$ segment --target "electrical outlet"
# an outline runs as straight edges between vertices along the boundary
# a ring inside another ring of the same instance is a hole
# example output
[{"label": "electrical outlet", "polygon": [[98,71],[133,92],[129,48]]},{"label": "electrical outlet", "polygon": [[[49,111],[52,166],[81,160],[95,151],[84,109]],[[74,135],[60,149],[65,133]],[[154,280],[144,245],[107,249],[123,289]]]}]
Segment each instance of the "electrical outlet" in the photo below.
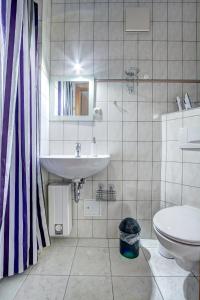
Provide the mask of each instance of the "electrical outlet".
[{"label": "electrical outlet", "polygon": [[84,200],[84,216],[92,216],[90,217],[95,216],[101,216],[101,202],[99,201],[94,200],[90,199],[92,200]]}]

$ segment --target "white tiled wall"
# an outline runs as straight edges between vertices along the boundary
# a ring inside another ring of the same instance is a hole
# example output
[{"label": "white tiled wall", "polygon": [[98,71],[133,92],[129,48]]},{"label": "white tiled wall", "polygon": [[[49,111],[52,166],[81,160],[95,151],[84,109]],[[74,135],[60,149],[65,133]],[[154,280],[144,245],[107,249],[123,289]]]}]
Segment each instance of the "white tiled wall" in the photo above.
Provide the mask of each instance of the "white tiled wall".
[{"label": "white tiled wall", "polygon": [[50,34],[51,22],[50,24],[51,18],[51,2],[47,0],[43,0],[39,2],[40,8],[40,38],[39,42],[41,43],[40,52],[41,52],[40,57],[40,85],[41,107],[41,116],[40,137],[40,152],[43,156],[49,153],[49,91],[50,69]]},{"label": "white tiled wall", "polygon": [[[123,217],[130,216],[137,218],[142,226],[142,236],[151,238],[152,232],[152,215],[160,208],[161,150],[161,114],[176,111],[175,97],[188,91],[193,101],[197,102],[199,94],[199,86],[195,83],[191,84],[173,83],[141,83],[135,86],[135,93],[130,95],[125,84],[105,81],[97,83],[96,92],[96,106],[102,107],[103,117],[102,122],[50,122],[50,154],[73,154],[76,140],[82,143],[82,154],[90,152],[90,143],[94,135],[97,140],[98,153],[109,152],[112,156],[111,162],[107,169],[87,181],[82,192],[82,199],[78,205],[74,203],[73,222],[73,236],[102,237],[116,238],[118,231],[118,224]],[[126,1],[60,0],[52,0],[51,48],[51,75],[57,75],[70,76],[74,75],[73,65],[77,60],[83,65],[82,75],[90,75],[100,79],[124,78],[124,70],[131,66],[139,68],[141,77],[146,74],[149,78],[166,79],[194,79],[198,77],[197,47],[199,39],[199,24],[196,19],[200,9],[200,4],[195,1],[144,1]],[[86,218],[83,214],[83,199],[90,199],[95,197],[95,191],[99,182],[104,184],[113,183],[117,191],[117,201],[113,203],[102,202],[102,216],[98,218]],[[149,7],[151,12],[151,28],[150,32],[135,33],[131,32],[124,32],[124,8],[139,5]],[[168,170],[168,177],[172,174],[174,168],[179,168],[179,164],[173,164],[172,170]],[[113,101],[118,101],[116,106]],[[168,155],[179,155],[170,153]]]},{"label": "white tiled wall", "polygon": [[162,157],[162,168],[163,170],[161,179],[162,181],[162,206],[178,205],[185,204],[191,205],[200,208],[200,150],[180,150],[179,145],[178,136],[179,128],[184,127],[200,127],[200,109],[198,108],[193,110],[177,113],[173,113],[162,116],[162,128],[165,133],[163,136],[162,146],[164,150]]}]

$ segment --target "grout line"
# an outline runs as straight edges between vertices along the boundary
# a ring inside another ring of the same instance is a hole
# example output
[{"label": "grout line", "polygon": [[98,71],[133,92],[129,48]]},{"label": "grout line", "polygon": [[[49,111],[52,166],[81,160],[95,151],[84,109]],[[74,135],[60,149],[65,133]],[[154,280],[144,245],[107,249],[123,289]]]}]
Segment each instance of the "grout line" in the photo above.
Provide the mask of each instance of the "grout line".
[{"label": "grout line", "polygon": [[[153,159],[154,155],[153,151],[154,152],[153,136],[153,121],[151,126],[152,134],[152,145],[151,143],[152,151],[152,164],[151,181],[151,201],[150,205],[151,205],[150,209],[151,219],[151,239],[153,235],[152,221],[153,215],[153,196],[152,198],[153,192],[153,175],[154,161]],[[154,78],[153,72],[154,70],[153,65],[154,59],[154,55],[153,51],[154,47],[153,30],[152,32],[152,65],[152,78]],[[152,106],[152,122],[153,120],[153,116],[154,100],[153,87],[154,89],[154,84],[152,81],[151,88]],[[152,13],[152,21],[153,19],[153,0],[151,5]],[[153,23],[152,26],[153,28]]]},{"label": "grout line", "polygon": [[[164,297],[159,286],[157,280],[156,282],[156,277],[153,277],[153,279],[155,283],[155,284],[157,287],[158,291],[159,291],[162,298],[164,300]],[[171,277],[170,276],[170,278],[171,278]]]},{"label": "grout line", "polygon": [[[23,275],[23,273],[22,273],[17,276],[23,276],[21,275],[25,276],[26,276],[26,277],[16,291],[14,296],[13,300],[17,297],[17,295],[20,291],[24,285],[26,280],[27,280],[28,276],[29,276],[29,274],[25,275]],[[16,276],[18,275],[13,275]]]},{"label": "grout line", "polygon": [[110,272],[111,276],[110,274],[111,278],[112,291],[112,295],[113,299],[114,300],[114,289],[113,285],[112,272],[111,258],[110,247],[108,249],[109,256],[110,268]]},{"label": "grout line", "polygon": [[[124,123],[124,87],[125,86],[121,85],[122,95],[122,129],[121,127],[122,133],[121,149],[122,155],[122,159],[121,157],[122,165],[122,176],[121,187],[122,197],[121,214],[121,218],[122,220],[124,216],[123,211],[124,213],[124,187],[123,183],[124,173],[124,137],[124,129],[123,131]],[[123,31],[122,35],[123,43],[123,54],[123,74],[125,71],[125,65],[124,52],[124,48],[125,40],[124,42],[125,30],[125,21],[124,23],[125,17],[125,7],[124,0],[123,1],[123,26],[122,24]],[[113,296],[114,298],[114,293]],[[126,88],[127,90],[127,87]]]},{"label": "grout line", "polygon": [[77,251],[78,245],[77,247],[78,243],[78,239],[77,242],[74,253],[71,266],[69,272],[68,278],[65,290],[63,297],[63,300],[64,300],[65,296],[66,296],[67,290],[69,284],[70,276],[71,278],[71,273],[75,259]]},{"label": "grout line", "polygon": [[[173,275],[175,276],[167,275],[162,275],[157,276],[149,275],[130,275],[126,274],[128,275],[101,275],[87,274],[83,274],[79,275],[77,274],[75,275],[70,275],[70,278],[77,277],[98,277],[96,278],[103,277],[113,277],[120,278],[118,277],[129,278],[137,278],[139,277],[144,278],[142,277],[149,278],[155,278],[153,277],[162,278],[184,278],[187,276],[185,275]],[[69,275],[62,275],[64,274],[56,275],[58,274],[54,275],[50,274],[51,275],[43,274],[31,274],[28,276],[33,277],[47,277],[45,276],[52,277],[69,277]],[[192,274],[194,273],[190,273],[190,275],[187,275],[191,278],[193,278],[198,280],[199,276],[196,276]],[[17,292],[18,294],[18,291]]]}]

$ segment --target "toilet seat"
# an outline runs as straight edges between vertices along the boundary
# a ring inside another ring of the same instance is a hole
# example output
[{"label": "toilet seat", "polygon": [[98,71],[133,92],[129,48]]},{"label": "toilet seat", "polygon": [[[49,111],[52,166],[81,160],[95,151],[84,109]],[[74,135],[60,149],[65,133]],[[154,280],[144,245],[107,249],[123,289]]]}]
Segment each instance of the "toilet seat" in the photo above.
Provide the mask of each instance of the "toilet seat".
[{"label": "toilet seat", "polygon": [[153,224],[155,228],[159,233],[168,238],[181,243],[189,245],[200,246],[200,209],[195,208],[190,206],[185,205],[183,206],[175,206],[163,209],[156,213],[153,219]]}]

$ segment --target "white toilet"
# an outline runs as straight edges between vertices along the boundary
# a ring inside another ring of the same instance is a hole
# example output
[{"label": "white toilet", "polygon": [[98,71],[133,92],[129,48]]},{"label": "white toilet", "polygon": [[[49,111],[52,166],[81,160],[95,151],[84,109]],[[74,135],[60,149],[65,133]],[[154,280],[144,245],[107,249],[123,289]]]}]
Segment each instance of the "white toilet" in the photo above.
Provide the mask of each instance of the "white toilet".
[{"label": "white toilet", "polygon": [[163,209],[158,212],[154,215],[153,222],[153,226],[158,239],[160,243],[159,251],[161,255],[170,258],[175,258],[178,264],[183,268],[189,271],[196,267],[197,264],[200,260],[200,209],[195,208],[190,206],[185,205],[183,206],[175,206]]}]

